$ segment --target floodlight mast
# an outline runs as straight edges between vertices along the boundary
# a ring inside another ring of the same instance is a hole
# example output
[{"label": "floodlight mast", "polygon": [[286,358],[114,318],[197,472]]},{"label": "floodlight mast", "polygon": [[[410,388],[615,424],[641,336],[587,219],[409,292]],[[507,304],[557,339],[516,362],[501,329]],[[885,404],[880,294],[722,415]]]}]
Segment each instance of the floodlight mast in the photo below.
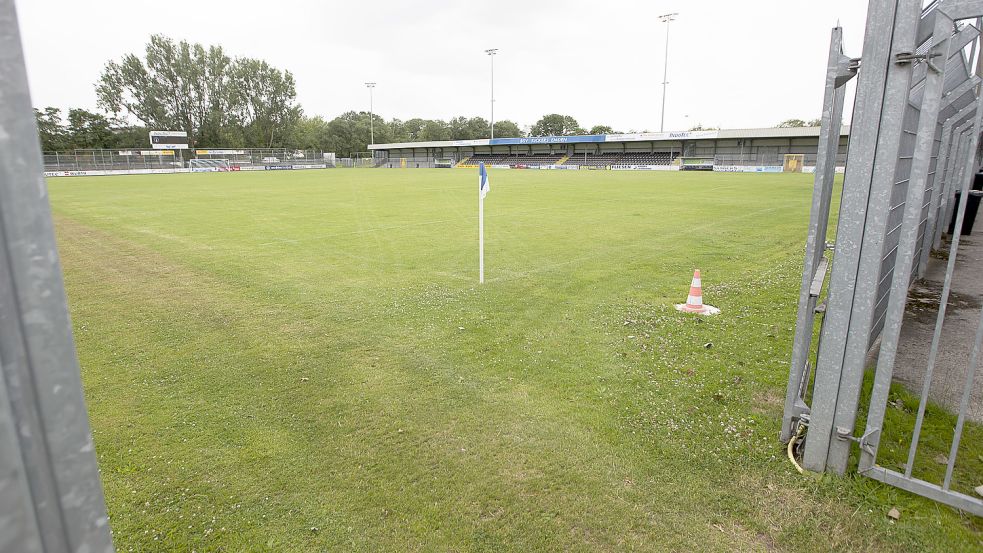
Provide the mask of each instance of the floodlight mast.
[{"label": "floodlight mast", "polygon": [[666,24],[666,41],[664,65],[664,75],[663,84],[662,105],[660,123],[660,132],[664,132],[664,121],[666,97],[666,88],[668,83],[667,76],[668,60],[669,38],[669,23],[675,19],[679,14],[674,12],[659,16],[660,21]]},{"label": "floodlight mast", "polygon": [[485,53],[490,57],[491,65],[491,113],[490,134],[490,138],[494,140],[494,101],[495,103],[494,94],[494,57],[499,49],[493,48],[485,50]]},{"label": "floodlight mast", "polygon": [[374,146],[374,124],[373,101],[373,89],[376,85],[376,82],[366,82],[365,85],[369,89],[370,97],[370,141]]}]

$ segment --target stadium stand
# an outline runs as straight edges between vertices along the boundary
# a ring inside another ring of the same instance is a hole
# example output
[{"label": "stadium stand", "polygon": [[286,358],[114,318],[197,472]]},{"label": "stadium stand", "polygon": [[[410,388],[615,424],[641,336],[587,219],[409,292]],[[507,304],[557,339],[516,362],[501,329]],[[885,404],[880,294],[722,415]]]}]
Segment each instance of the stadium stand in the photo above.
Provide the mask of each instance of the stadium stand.
[{"label": "stadium stand", "polygon": [[562,154],[540,155],[503,155],[477,154],[465,159],[458,164],[458,167],[476,167],[479,162],[483,162],[487,165],[508,165],[512,167],[519,166],[555,165],[561,159],[566,156]]},{"label": "stadium stand", "polygon": [[[542,137],[531,137],[413,142],[368,145],[373,154],[389,160],[384,167],[434,167],[437,159],[462,160],[456,166],[472,167],[483,160],[486,164],[553,165],[575,168],[663,169],[682,169],[682,160],[693,160],[723,171],[782,172],[788,155],[798,156],[799,166],[809,172],[816,164],[819,135],[819,127],[803,127],[624,133],[620,134]],[[835,163],[839,168],[845,165],[848,127],[841,127],[839,147]]]},{"label": "stadium stand", "polygon": [[505,164],[505,158],[511,157],[506,154],[501,155],[481,154],[477,154],[464,159],[458,165],[458,167],[477,167],[480,162],[483,162],[487,165],[501,165]]},{"label": "stadium stand", "polygon": [[550,155],[515,155],[507,157],[504,163],[512,166],[523,165],[555,165],[562,157],[566,157],[562,154],[554,154]]},{"label": "stadium stand", "polygon": [[598,154],[578,154],[570,157],[564,164],[585,167],[603,167],[617,165],[671,165],[678,156],[677,153],[660,152],[656,153],[609,153]]},{"label": "stadium stand", "polygon": [[512,167],[521,166],[552,165],[560,164],[587,167],[604,167],[616,165],[671,165],[678,156],[677,153],[660,152],[656,153],[609,153],[596,154],[578,154],[563,160],[568,157],[563,154],[539,155],[501,155],[479,154],[468,157],[459,163],[457,167],[476,167],[480,161],[488,165],[508,165]]}]

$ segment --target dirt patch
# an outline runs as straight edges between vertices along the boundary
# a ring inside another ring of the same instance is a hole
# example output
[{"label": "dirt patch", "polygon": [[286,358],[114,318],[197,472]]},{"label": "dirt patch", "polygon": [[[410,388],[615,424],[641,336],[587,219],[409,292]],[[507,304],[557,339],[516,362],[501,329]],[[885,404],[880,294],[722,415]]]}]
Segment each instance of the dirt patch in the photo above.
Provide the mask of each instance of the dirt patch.
[{"label": "dirt patch", "polygon": [[755,393],[751,409],[754,414],[780,415],[784,407],[784,397],[776,390],[766,389]]},{"label": "dirt patch", "polygon": [[[920,280],[915,283],[909,292],[906,308],[906,315],[915,318],[919,323],[934,324],[941,303],[942,287],[942,282]],[[947,313],[967,309],[981,309],[981,302],[979,297],[961,294],[950,290],[947,306]]]},{"label": "dirt patch", "polygon": [[[962,236],[954,271],[951,278],[951,290],[946,306],[944,327],[940,336],[930,390],[930,398],[953,413],[960,409],[975,334],[979,325],[980,311],[983,300],[983,281],[979,277],[983,267],[983,241]],[[930,259],[924,277],[914,282],[909,291],[904,323],[901,330],[893,376],[895,381],[902,384],[913,394],[918,395],[924,387],[929,354],[935,337],[934,332],[940,308],[940,300],[948,266],[944,260]],[[967,414],[970,420],[983,421],[983,379],[976,378]]]}]

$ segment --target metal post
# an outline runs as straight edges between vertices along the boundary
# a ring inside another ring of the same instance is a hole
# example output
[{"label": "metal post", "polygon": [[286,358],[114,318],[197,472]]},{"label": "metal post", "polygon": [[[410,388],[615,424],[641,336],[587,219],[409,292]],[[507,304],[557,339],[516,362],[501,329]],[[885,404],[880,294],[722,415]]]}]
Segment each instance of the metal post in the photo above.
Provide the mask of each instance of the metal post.
[{"label": "metal post", "polygon": [[370,96],[370,143],[374,145],[374,119],[373,96],[373,90],[376,85],[376,82],[366,82],[365,84],[369,90]]},{"label": "metal post", "polygon": [[485,50],[486,54],[490,57],[490,68],[491,72],[490,77],[491,99],[490,104],[491,108],[490,139],[494,141],[494,125],[495,121],[494,116],[494,106],[495,102],[494,93],[494,57],[499,49],[495,48]]},{"label": "metal post", "polygon": [[660,123],[660,132],[664,132],[664,121],[666,98],[667,86],[668,82],[667,77],[668,60],[669,38],[669,23],[674,20],[678,13],[673,12],[659,16],[660,20],[666,24],[666,38],[664,62],[664,72],[662,100]]},{"label": "metal post", "polygon": [[[934,246],[934,238],[939,227],[945,223],[941,219],[940,211],[943,205],[944,192],[946,179],[951,178],[947,171],[950,161],[954,156],[953,144],[958,140],[954,129],[975,111],[975,101],[958,112],[943,124],[941,144],[934,174],[932,180],[933,195],[930,205],[927,223],[925,229],[921,254],[918,266],[918,276],[923,276],[927,266],[931,251]],[[979,78],[974,77],[963,83],[975,86],[979,83]]]},{"label": "metal post", "polygon": [[[916,0],[903,0],[901,10],[896,0],[872,0],[869,5],[863,52],[864,71],[860,72],[847,159],[859,161],[847,165],[838,224],[835,255],[831,270],[827,307],[818,356],[809,432],[803,459],[804,467],[815,472],[824,472],[834,440],[834,415],[840,402],[848,395],[854,398],[859,397],[858,362],[855,352],[850,360],[852,374],[846,375],[847,347],[852,333],[858,333],[865,354],[868,333],[851,315],[860,310],[857,320],[864,318],[868,330],[872,317],[863,315],[862,309],[871,310],[872,306],[866,305],[859,309],[855,304],[858,296],[868,296],[867,302],[872,303],[876,290],[877,268],[870,275],[860,270],[866,223],[874,225],[868,203],[875,200],[872,185],[876,166],[890,181],[894,172],[886,167],[897,160],[897,141],[900,134],[900,104],[907,102],[907,77],[890,84],[891,95],[885,94],[889,75],[902,67],[893,64],[891,41],[884,38],[895,34],[898,41],[906,33],[894,30],[896,16],[906,15],[911,22],[907,29],[908,39],[896,49],[912,51],[918,6]],[[846,467],[846,448],[840,447],[834,472],[843,473]],[[853,399],[853,416],[843,412],[839,424],[852,428],[857,399]],[[879,133],[893,136],[895,145],[880,144]],[[895,128],[887,129],[881,111],[888,112]],[[881,205],[890,197],[889,190],[878,190]],[[894,103],[889,112],[885,106],[889,100]],[[882,220],[886,214],[882,212],[875,215]],[[841,389],[841,383],[852,390]]]},{"label": "metal post", "polygon": [[941,247],[941,235],[946,232],[948,223],[951,219],[954,207],[953,202],[956,187],[960,186],[964,167],[963,161],[968,155],[969,134],[972,128],[973,119],[963,124],[957,131],[959,136],[957,142],[951,170],[951,176],[947,177],[944,190],[940,209],[941,219],[937,228],[937,247]]},{"label": "metal post", "polygon": [[[875,463],[893,372],[907,297],[918,241],[918,236],[928,174],[934,143],[945,76],[943,63],[941,67],[933,66],[928,68],[923,89],[915,147],[913,153],[902,222],[884,325],[865,432],[867,447],[861,447],[859,471],[864,472],[870,469]],[[935,29],[927,55],[947,61],[953,22],[940,10],[936,10]]]},{"label": "metal post", "polygon": [[[977,498],[969,497],[949,489],[965,416],[967,410],[981,344],[983,340],[983,311],[977,330],[967,372],[967,380],[953,437],[943,484],[939,486],[912,478],[912,470],[930,387],[935,358],[938,348],[958,252],[960,232],[956,232],[950,245],[949,258],[929,359],[906,467],[904,475],[874,465],[867,474],[876,479],[912,491],[983,517],[983,503]],[[980,128],[983,121],[983,98],[977,100],[977,111],[972,122],[966,123],[972,125],[972,148],[965,148],[966,152],[972,149],[973,153],[959,162],[972,171],[977,161],[975,150],[978,145]],[[956,224],[959,228],[964,220],[966,203],[962,201],[958,210]],[[964,195],[969,191],[970,179],[967,175],[958,182]]]},{"label": "metal post", "polygon": [[42,167],[42,160],[13,0],[0,0],[0,131],[0,551],[32,553],[48,552],[109,552],[113,550],[75,352]]},{"label": "metal post", "polygon": [[813,198],[800,293],[790,375],[787,390],[781,436],[782,442],[788,442],[794,431],[791,425],[808,410],[802,401],[803,389],[809,378],[807,367],[809,353],[813,337],[816,304],[825,275],[827,262],[824,256],[831,198],[835,173],[835,163],[839,145],[846,82],[856,74],[856,68],[842,51],[842,28],[836,26],[831,33],[820,137],[818,146]]},{"label": "metal post", "polygon": [[[941,340],[941,336],[951,288],[952,275],[954,273],[961,233],[960,230],[965,211],[965,200],[963,200],[957,213],[957,228],[951,242],[946,274],[943,285],[937,319],[929,352],[928,364],[924,379],[920,402],[913,433],[905,475],[910,477],[914,458],[916,452],[933,374]],[[959,177],[962,180],[956,182],[961,188],[963,198],[968,192],[970,180]],[[978,133],[979,114],[977,114],[970,128],[972,133]],[[973,164],[972,155],[960,164]]]},{"label": "metal post", "polygon": [[[974,378],[977,370],[980,351],[983,344],[983,308],[981,314],[967,371],[967,375],[957,420],[949,453],[947,466],[942,486],[943,490],[949,490],[965,421],[974,385]],[[963,199],[960,206],[957,225],[961,226],[964,217],[967,200]],[[964,186],[964,198],[969,189],[967,180],[967,186]]]},{"label": "metal post", "polygon": [[[845,473],[852,441],[839,438],[845,428],[851,435],[855,425],[865,361],[875,332],[874,315],[879,299],[879,287],[887,237],[888,224],[892,210],[891,200],[896,183],[896,171],[900,154],[902,138],[905,134],[904,115],[907,108],[912,69],[912,64],[898,64],[892,59],[887,72],[881,116],[872,168],[869,197],[863,229],[859,263],[855,277],[854,297],[842,360],[842,370],[833,423],[834,439],[830,441],[827,466],[837,473]],[[899,0],[894,25],[893,37],[889,46],[892,52],[911,52],[915,50],[915,41],[921,8],[920,0]]]},{"label": "metal post", "polygon": [[479,185],[478,190],[479,227],[479,283],[484,284],[484,234],[483,227],[484,229],[483,212],[483,190]]}]

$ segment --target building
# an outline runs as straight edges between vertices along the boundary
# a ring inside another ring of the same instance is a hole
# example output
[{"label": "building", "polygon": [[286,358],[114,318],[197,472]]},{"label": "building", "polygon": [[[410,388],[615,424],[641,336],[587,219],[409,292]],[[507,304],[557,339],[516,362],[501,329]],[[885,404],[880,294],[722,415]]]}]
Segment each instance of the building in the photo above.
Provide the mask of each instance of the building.
[{"label": "building", "polygon": [[[399,168],[471,166],[482,160],[488,165],[516,168],[613,169],[681,170],[692,169],[760,172],[809,171],[815,166],[820,127],[802,127],[655,132],[597,135],[507,138],[378,144],[369,146],[377,166]],[[841,133],[837,162],[838,168],[845,165],[849,127],[843,126]]]}]

